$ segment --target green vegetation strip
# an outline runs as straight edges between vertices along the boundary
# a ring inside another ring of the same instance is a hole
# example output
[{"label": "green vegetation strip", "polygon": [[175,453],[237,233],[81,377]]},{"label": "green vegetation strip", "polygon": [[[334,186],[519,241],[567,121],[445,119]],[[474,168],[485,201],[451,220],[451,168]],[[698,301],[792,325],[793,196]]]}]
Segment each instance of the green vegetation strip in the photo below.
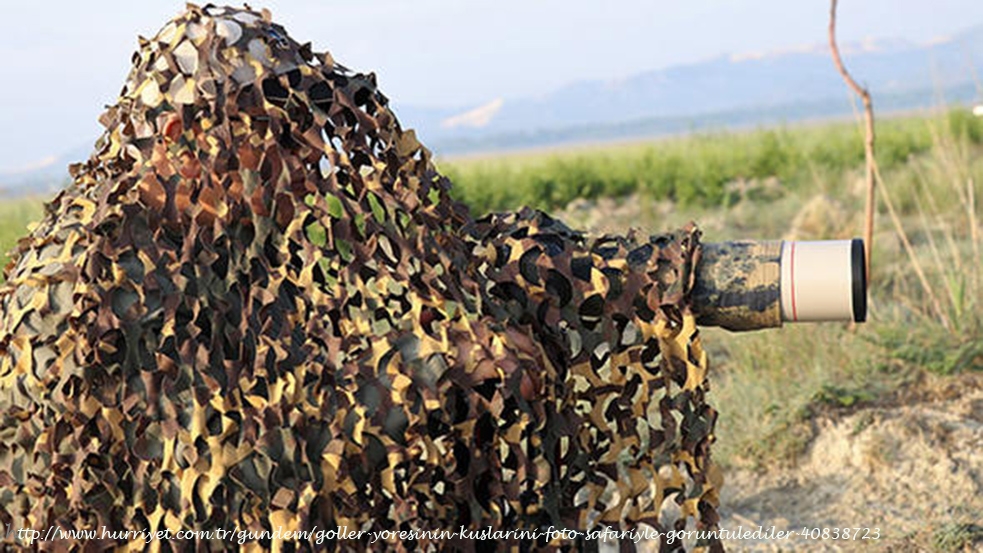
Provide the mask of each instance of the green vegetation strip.
[{"label": "green vegetation strip", "polygon": [[[446,160],[439,167],[454,181],[454,194],[478,213],[511,210],[523,205],[546,210],[561,207],[578,198],[614,197],[642,193],[654,198],[674,201],[684,206],[717,207],[729,205],[738,199],[728,192],[726,184],[736,180],[776,177],[792,192],[812,182],[816,174],[837,173],[862,165],[864,160],[863,134],[852,122],[753,131],[701,134],[640,144],[559,150],[534,154],[524,153],[485,158]],[[884,172],[905,163],[910,156],[927,152],[934,143],[925,116],[885,119],[877,124],[877,148],[880,167]],[[983,143],[983,122],[963,108],[944,114],[940,126],[974,144]]]}]

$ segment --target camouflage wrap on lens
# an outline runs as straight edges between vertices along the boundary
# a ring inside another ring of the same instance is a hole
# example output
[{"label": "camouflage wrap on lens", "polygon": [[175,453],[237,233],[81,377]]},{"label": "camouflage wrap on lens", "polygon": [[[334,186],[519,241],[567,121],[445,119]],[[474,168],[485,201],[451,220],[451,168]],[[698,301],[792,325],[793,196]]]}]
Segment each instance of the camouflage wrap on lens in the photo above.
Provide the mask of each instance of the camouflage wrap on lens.
[{"label": "camouflage wrap on lens", "polygon": [[[371,75],[355,74],[290,38],[264,11],[193,6],[141,46],[119,100],[101,118],[106,130],[87,163],[73,167],[73,184],[48,205],[45,219],[19,244],[0,290],[0,522],[13,528],[112,529],[348,529],[591,528],[600,526],[684,528],[692,516],[698,528],[715,528],[718,479],[708,456],[716,413],[705,403],[707,362],[688,303],[699,246],[695,228],[645,240],[633,236],[590,239],[535,211],[471,219],[412,132],[402,130]],[[474,549],[472,541],[391,542],[391,549]],[[145,543],[95,540],[85,548],[143,548]],[[666,500],[680,504],[682,516],[668,524],[659,517]],[[239,548],[235,543],[173,543],[178,548]],[[332,542],[334,548],[368,549],[364,540]],[[63,541],[34,544],[38,549],[82,548]],[[272,549],[314,546],[264,542],[245,546]],[[505,543],[520,548],[589,544]]]}]

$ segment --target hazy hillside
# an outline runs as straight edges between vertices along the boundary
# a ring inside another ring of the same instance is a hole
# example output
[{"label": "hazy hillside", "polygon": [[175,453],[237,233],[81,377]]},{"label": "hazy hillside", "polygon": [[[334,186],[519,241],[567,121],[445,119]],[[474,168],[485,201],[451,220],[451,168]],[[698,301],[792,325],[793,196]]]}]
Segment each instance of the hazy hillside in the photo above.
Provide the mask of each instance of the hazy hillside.
[{"label": "hazy hillside", "polygon": [[[515,147],[569,140],[585,140],[679,132],[695,128],[769,123],[852,113],[845,87],[832,65],[826,44],[788,51],[738,55],[643,73],[618,81],[581,81],[542,96],[510,99],[490,99],[489,104],[458,109],[423,109],[397,105],[397,112],[404,124],[418,129],[432,148],[443,153]],[[854,75],[871,89],[877,106],[883,110],[903,110],[928,107],[944,102],[972,102],[982,94],[975,75],[983,73],[983,27],[978,27],[931,45],[917,45],[895,39],[843,45],[843,56]]]},{"label": "hazy hillside", "polygon": [[4,196],[15,196],[41,194],[45,195],[61,187],[69,179],[68,168],[70,164],[86,160],[90,154],[97,137],[93,136],[86,142],[68,152],[48,160],[41,165],[32,169],[9,173],[0,173],[0,199]]}]

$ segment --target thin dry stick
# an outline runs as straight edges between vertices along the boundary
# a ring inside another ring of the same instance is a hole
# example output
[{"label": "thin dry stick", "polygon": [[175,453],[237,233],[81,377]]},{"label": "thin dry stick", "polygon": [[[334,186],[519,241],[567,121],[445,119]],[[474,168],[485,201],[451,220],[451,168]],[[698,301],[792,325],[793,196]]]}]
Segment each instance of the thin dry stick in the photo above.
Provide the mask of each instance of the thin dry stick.
[{"label": "thin dry stick", "polygon": [[927,217],[920,201],[916,199],[915,203],[918,211],[929,247],[930,252],[937,268],[938,274],[942,276],[941,280],[949,297],[952,304],[956,309],[956,314],[958,317],[958,311],[959,303],[956,298],[958,297],[951,278],[946,278],[947,274],[945,265],[938,247],[935,241],[933,230],[930,225]]},{"label": "thin dry stick", "polygon": [[980,242],[979,227],[977,223],[976,216],[975,184],[972,178],[967,180],[967,193],[969,200],[967,204],[967,208],[969,216],[969,221],[971,232],[971,240],[976,270],[972,272],[974,283],[974,292],[978,293],[980,289],[980,283],[978,280],[980,273],[981,261]]},{"label": "thin dry stick", "polygon": [[865,245],[865,262],[868,286],[870,282],[870,266],[872,246],[875,204],[874,147],[875,146],[874,117],[871,97],[868,90],[862,87],[853,79],[844,66],[837,45],[835,37],[837,0],[831,0],[830,16],[828,33],[831,52],[835,66],[846,83],[862,100],[864,107],[865,129],[865,149],[867,190],[864,241]]},{"label": "thin dry stick", "polygon": [[[955,265],[956,272],[961,273],[963,269],[961,258],[958,247],[955,242],[955,235],[951,223],[943,219],[943,213],[935,200],[935,196],[930,188],[929,184],[931,181],[923,170],[917,164],[913,164],[912,167],[916,174],[920,196],[928,204],[935,221],[936,227],[940,229],[942,234],[945,239],[948,246],[950,259]],[[919,211],[922,212],[920,200],[918,203]]]},{"label": "thin dry stick", "polygon": [[951,325],[934,290],[931,286],[911,243],[896,211],[887,188],[883,183],[876,160],[871,164],[877,180],[882,184],[879,188],[891,220],[914,269],[917,276],[944,328],[951,331]]}]

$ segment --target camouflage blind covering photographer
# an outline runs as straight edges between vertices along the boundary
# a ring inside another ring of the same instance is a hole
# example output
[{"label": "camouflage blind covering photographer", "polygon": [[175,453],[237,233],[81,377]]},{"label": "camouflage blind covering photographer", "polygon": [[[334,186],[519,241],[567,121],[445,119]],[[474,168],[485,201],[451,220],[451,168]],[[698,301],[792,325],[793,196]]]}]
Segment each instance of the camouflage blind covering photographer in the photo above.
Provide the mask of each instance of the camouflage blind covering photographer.
[{"label": "camouflage blind covering photographer", "polygon": [[[72,167],[73,183],[49,204],[44,220],[19,243],[0,294],[0,523],[16,528],[278,528],[428,529],[635,526],[642,523],[664,530],[684,528],[692,516],[698,529],[715,529],[719,477],[709,458],[716,412],[705,402],[707,361],[688,301],[700,252],[699,232],[691,227],[666,236],[585,236],[534,210],[471,219],[412,132],[402,130],[371,74],[356,74],[291,38],[265,11],[191,6],[150,40],[142,40],[120,98],[100,119],[106,129],[88,162]],[[390,549],[474,549],[472,542],[392,543]],[[558,542],[501,544],[512,549],[591,546]],[[678,521],[659,518],[666,500],[680,504]],[[365,542],[338,541],[338,549],[367,549]],[[223,543],[176,544],[159,547],[231,547]],[[111,543],[95,546],[144,548],[144,543]]]}]

